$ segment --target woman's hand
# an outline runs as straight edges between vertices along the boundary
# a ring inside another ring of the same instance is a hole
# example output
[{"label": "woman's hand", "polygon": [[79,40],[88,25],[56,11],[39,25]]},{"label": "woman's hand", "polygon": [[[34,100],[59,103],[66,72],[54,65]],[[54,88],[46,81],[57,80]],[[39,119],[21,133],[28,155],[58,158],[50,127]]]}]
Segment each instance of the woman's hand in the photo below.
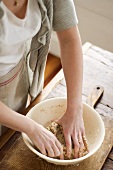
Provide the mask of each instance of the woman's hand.
[{"label": "woman's hand", "polygon": [[72,148],[72,142],[73,140],[74,148],[74,154],[75,158],[76,158],[80,157],[80,153],[83,152],[84,147],[85,149],[83,138],[85,136],[85,132],[83,118],[82,113],[82,111],[83,113],[82,108],[78,108],[80,109],[74,109],[68,110],[67,108],[67,111],[65,113],[57,122],[59,124],[63,127],[63,131],[66,143],[67,151],[67,156],[69,157],[71,156]]},{"label": "woman's hand", "polygon": [[26,133],[35,145],[40,151],[42,154],[47,155],[47,153],[49,157],[53,157],[60,156],[60,159],[63,159],[63,150],[62,146],[55,136],[50,132],[42,126],[37,123],[28,117],[22,115],[17,113],[9,108],[1,102],[0,103],[0,123],[8,127],[18,131]]},{"label": "woman's hand", "polygon": [[33,128],[30,129],[32,129],[29,134],[29,131],[28,134],[27,134],[35,145],[40,151],[42,154],[47,155],[50,157],[55,157],[60,156],[60,159],[63,159],[63,150],[62,146],[55,136],[55,135],[51,133],[51,132],[46,129],[41,125],[35,122],[33,122],[32,125]]}]

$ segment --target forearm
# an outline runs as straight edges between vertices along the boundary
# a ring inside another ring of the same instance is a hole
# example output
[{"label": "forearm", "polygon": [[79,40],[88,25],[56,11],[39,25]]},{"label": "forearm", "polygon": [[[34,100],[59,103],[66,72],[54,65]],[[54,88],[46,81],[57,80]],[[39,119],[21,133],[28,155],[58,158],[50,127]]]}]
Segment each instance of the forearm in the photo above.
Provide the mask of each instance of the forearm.
[{"label": "forearm", "polygon": [[60,40],[61,54],[61,59],[64,72],[67,86],[67,97],[68,107],[74,108],[75,107],[81,103],[82,99],[82,86],[83,68],[83,61],[82,52],[81,43],[79,35],[77,28],[73,28],[70,34],[71,34],[69,39],[68,36],[64,41]]},{"label": "forearm", "polygon": [[74,148],[74,157],[76,158],[80,157],[80,153],[84,148],[84,144],[83,137],[85,134],[84,123],[82,113],[83,113],[82,100],[82,89],[83,69],[83,64],[82,47],[80,38],[77,26],[74,27],[63,31],[58,33],[59,43],[60,41],[61,53],[61,57],[63,69],[64,71],[67,88],[67,109],[65,113],[58,121],[59,124],[63,127],[63,131],[65,138],[67,149],[67,153],[68,157],[70,157],[72,150],[72,142],[73,140]]},{"label": "forearm", "polygon": [[9,108],[4,104],[1,102],[0,103],[0,123],[3,124],[3,125],[18,131],[26,133],[31,131],[32,129],[31,130],[32,126],[32,120],[27,117],[20,114],[14,111]]}]

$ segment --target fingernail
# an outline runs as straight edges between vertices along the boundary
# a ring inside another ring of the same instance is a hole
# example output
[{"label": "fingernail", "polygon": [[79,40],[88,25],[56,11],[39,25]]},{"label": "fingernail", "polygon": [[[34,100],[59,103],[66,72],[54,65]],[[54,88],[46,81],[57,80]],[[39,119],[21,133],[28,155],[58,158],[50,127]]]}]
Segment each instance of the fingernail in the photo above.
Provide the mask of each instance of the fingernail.
[{"label": "fingernail", "polygon": [[74,157],[75,157],[76,160],[78,157],[77,153]]},{"label": "fingernail", "polygon": [[64,160],[64,155],[60,155],[60,159],[63,160]]}]

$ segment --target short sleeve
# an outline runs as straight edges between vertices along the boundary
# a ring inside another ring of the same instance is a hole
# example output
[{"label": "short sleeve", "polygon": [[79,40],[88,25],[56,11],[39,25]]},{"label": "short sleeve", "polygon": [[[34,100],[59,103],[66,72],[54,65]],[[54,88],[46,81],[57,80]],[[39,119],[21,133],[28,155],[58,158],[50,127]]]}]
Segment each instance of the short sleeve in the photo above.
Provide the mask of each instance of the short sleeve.
[{"label": "short sleeve", "polygon": [[60,31],[71,28],[72,27],[76,25],[77,23],[78,25],[78,21],[75,8],[73,0],[53,0],[53,30],[56,31]]}]

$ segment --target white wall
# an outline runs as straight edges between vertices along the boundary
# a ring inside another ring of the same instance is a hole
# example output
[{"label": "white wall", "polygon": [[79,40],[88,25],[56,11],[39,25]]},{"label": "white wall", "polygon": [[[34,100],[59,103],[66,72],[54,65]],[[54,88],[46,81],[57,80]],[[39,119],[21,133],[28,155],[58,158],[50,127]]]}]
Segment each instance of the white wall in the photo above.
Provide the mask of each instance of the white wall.
[{"label": "white wall", "polygon": [[[88,41],[96,45],[109,51],[113,52],[113,0],[74,0],[75,5],[79,22],[78,26],[79,28],[82,41],[83,44]],[[55,33],[53,33],[52,38],[50,52],[56,54],[54,55],[59,56],[59,50],[57,38],[56,39]]]}]

